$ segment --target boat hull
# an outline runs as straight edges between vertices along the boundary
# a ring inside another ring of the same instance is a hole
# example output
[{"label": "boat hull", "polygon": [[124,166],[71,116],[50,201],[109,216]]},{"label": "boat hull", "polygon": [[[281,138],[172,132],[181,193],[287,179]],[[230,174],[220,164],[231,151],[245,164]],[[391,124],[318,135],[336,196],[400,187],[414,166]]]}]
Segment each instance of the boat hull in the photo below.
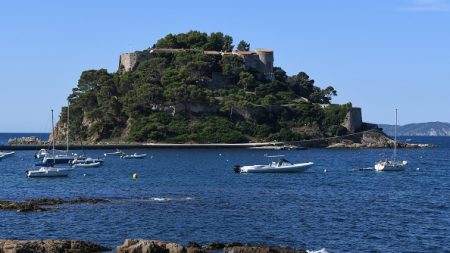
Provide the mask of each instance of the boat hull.
[{"label": "boat hull", "polygon": [[313,161],[306,163],[301,163],[284,166],[280,166],[262,165],[244,166],[240,167],[238,172],[243,173],[299,173],[304,172],[308,169],[314,165]]},{"label": "boat hull", "polygon": [[47,164],[67,164],[75,159],[77,157],[71,156],[58,156],[54,157],[50,156],[48,156],[43,159],[42,163]]},{"label": "boat hull", "polygon": [[93,162],[91,163],[77,163],[73,165],[72,166],[72,167],[77,168],[81,168],[98,167],[102,165],[102,163],[100,162]]},{"label": "boat hull", "polygon": [[124,153],[122,151],[118,151],[116,152],[104,153],[105,158],[107,156],[122,156]]},{"label": "boat hull", "polygon": [[27,176],[30,177],[66,177],[70,174],[71,170],[71,169],[56,168],[48,167],[43,167],[38,170],[31,170],[27,171]]},{"label": "boat hull", "polygon": [[133,155],[122,155],[121,158],[124,159],[142,159],[146,157],[146,154],[135,154]]},{"label": "boat hull", "polygon": [[394,171],[404,171],[406,168],[407,163],[405,162],[401,163],[395,162],[380,162],[376,164],[375,163],[374,169],[377,171],[396,172]]},{"label": "boat hull", "polygon": [[6,157],[11,156],[15,154],[15,152],[0,152],[0,159]]}]

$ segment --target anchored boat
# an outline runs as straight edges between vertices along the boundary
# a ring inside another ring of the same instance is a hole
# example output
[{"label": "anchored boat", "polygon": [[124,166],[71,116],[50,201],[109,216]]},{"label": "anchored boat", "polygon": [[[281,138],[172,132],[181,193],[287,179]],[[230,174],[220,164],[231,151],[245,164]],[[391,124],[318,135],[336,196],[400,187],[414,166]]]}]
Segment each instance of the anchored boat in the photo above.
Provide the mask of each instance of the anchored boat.
[{"label": "anchored boat", "polygon": [[[265,165],[256,165],[240,166],[238,165],[233,168],[236,173],[287,173],[304,172],[315,164],[313,162],[301,163],[292,163],[283,158],[285,155],[277,155],[275,156],[265,156],[272,160],[269,164]],[[274,161],[274,159],[278,159],[278,161]]]},{"label": "anchored boat", "polygon": [[397,149],[397,113],[398,109],[395,109],[395,118],[394,139],[394,147],[393,156],[392,160],[387,160],[378,162],[374,165],[374,169],[377,171],[401,171],[405,170],[406,166],[409,163],[406,161],[396,161]]},{"label": "anchored boat", "polygon": [[141,154],[133,153],[135,154],[127,155],[125,154],[121,155],[121,158],[124,159],[142,159],[146,157],[148,155],[146,154]]}]

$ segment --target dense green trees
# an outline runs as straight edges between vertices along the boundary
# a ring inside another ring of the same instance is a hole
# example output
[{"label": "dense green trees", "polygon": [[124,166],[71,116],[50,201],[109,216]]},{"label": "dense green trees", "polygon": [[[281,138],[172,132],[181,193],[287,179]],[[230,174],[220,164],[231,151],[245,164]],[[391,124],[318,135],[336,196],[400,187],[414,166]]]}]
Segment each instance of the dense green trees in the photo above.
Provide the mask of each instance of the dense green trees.
[{"label": "dense green trees", "polygon": [[[330,104],[332,97],[338,94],[331,85],[324,89],[318,88],[306,73],[302,72],[289,77],[284,70],[278,67],[274,67],[274,80],[268,80],[254,70],[245,68],[244,61],[240,56],[231,54],[205,54],[202,50],[211,50],[227,52],[233,49],[233,38],[220,32],[208,34],[196,31],[191,31],[187,33],[170,34],[160,40],[152,47],[165,48],[179,48],[192,49],[174,53],[162,53],[155,55],[147,61],[140,62],[135,71],[122,73],[108,73],[105,69],[84,71],[81,75],[77,86],[69,97],[71,108],[71,135],[74,140],[102,141],[107,139],[143,142],[196,142],[200,143],[217,142],[244,142],[249,141],[296,140],[314,137],[304,127],[316,127],[323,136],[343,135],[347,131],[341,125],[350,106],[331,105],[324,107],[318,104]],[[237,47],[238,50],[250,50],[250,44],[242,40]],[[60,123],[64,123],[67,110],[63,109]]]},{"label": "dense green trees", "polygon": [[238,51],[249,51],[250,49],[250,44],[243,40],[241,40],[238,45],[237,48]]}]

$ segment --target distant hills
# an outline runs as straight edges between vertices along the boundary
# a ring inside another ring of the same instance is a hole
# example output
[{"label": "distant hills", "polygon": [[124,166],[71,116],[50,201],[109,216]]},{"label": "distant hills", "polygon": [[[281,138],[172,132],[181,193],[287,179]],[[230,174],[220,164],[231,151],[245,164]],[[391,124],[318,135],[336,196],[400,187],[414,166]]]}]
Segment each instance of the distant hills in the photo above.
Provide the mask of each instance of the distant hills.
[{"label": "distant hills", "polygon": [[[397,135],[400,136],[450,136],[450,123],[440,122],[428,122],[426,123],[417,123],[409,124],[397,127]],[[382,124],[378,124],[379,128],[380,126],[386,134],[392,136],[394,135],[394,125]]]}]

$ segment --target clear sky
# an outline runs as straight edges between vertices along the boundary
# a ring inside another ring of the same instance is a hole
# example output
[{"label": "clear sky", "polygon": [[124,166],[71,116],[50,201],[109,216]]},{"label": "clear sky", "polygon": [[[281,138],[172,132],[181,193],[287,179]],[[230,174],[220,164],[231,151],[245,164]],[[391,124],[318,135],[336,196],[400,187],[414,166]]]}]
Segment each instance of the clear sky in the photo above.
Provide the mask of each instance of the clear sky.
[{"label": "clear sky", "polygon": [[252,48],[269,48],[274,50],[276,66],[281,66],[290,76],[304,70],[321,88],[331,85],[338,91],[338,96],[332,100],[336,103],[352,102],[354,106],[362,107],[364,121],[375,123],[394,123],[394,108],[399,108],[399,124],[434,121],[450,122],[450,0],[310,0],[244,1],[238,0],[218,1],[202,0],[182,1],[119,1],[114,0],[40,1],[6,0],[0,2],[0,132],[50,132],[50,109],[54,108],[57,116],[83,70],[105,68],[112,72],[116,72],[120,53],[145,49],[167,34],[197,30],[209,33],[219,31],[233,36],[235,44],[243,39],[250,43]]}]

